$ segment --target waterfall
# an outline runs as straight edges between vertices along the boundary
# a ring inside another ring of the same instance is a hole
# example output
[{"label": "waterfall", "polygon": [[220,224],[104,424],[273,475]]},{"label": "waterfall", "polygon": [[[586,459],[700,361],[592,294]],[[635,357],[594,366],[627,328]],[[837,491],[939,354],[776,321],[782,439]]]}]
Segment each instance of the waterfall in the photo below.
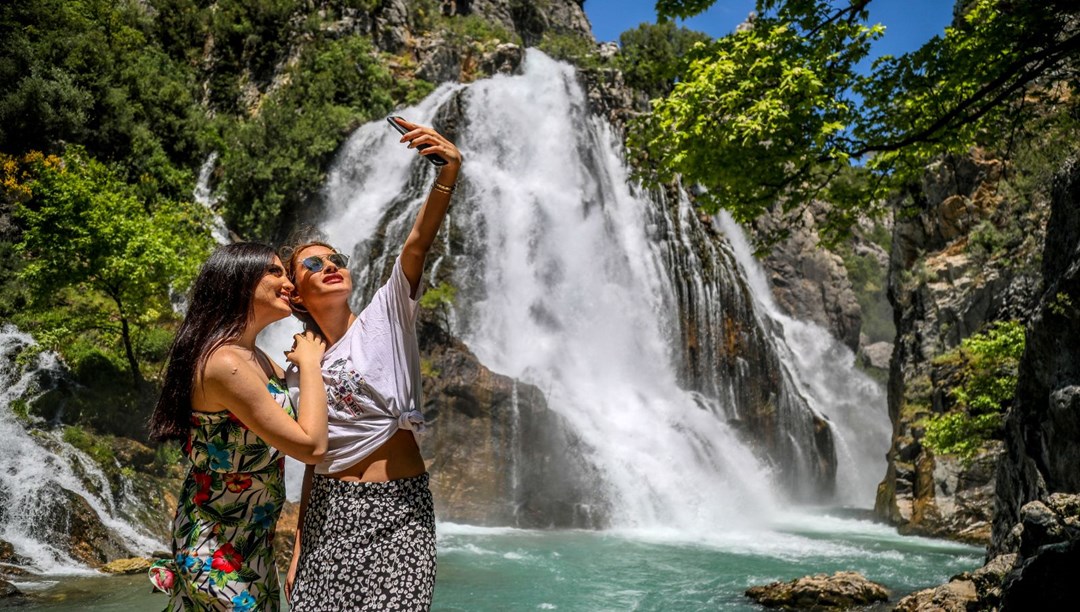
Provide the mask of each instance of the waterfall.
[{"label": "waterfall", "polygon": [[163,545],[124,519],[122,503],[113,499],[108,479],[93,460],[81,451],[64,442],[58,432],[28,428],[16,413],[18,407],[26,405],[46,390],[48,382],[61,376],[61,365],[55,353],[46,351],[38,353],[24,365],[16,358],[25,351],[37,351],[33,339],[10,324],[0,328],[0,439],[5,440],[0,448],[0,539],[11,543],[17,557],[28,559],[34,572],[59,573],[87,571],[83,565],[68,554],[74,535],[69,532],[76,520],[76,514],[82,512],[103,527],[111,548],[120,553],[148,555]]},{"label": "waterfall", "polygon": [[793,377],[801,389],[830,420],[838,447],[837,500],[853,506],[868,507],[874,503],[876,487],[886,467],[884,452],[891,440],[891,424],[888,418],[884,391],[877,383],[853,367],[855,357],[846,346],[818,325],[794,319],[782,313],[775,303],[761,265],[754,257],[742,228],[726,212],[717,217],[717,223],[733,246],[740,267],[748,280],[760,315],[780,326],[782,336],[777,343],[784,360],[795,373]]},{"label": "waterfall", "polygon": [[218,158],[218,154],[215,150],[209,154],[200,167],[195,188],[192,195],[195,202],[205,207],[211,212],[212,220],[211,233],[216,243],[224,245],[231,242],[226,224],[221,216],[216,211],[217,204],[221,199],[221,194],[214,194],[210,186],[210,180]]},{"label": "waterfall", "polygon": [[[459,288],[451,326],[486,367],[537,386],[579,437],[603,480],[594,484],[611,504],[613,526],[635,528],[672,527],[688,531],[765,524],[786,500],[813,498],[810,490],[832,485],[836,443],[846,470],[860,470],[857,444],[843,437],[858,429],[837,423],[850,411],[835,412],[818,385],[797,379],[812,373],[797,362],[804,350],[786,346],[785,321],[769,310],[757,284],[747,283],[735,249],[699,218],[683,194],[652,193],[632,186],[621,152],[621,140],[606,122],[587,113],[585,97],[572,68],[529,49],[521,76],[500,75],[468,85],[444,84],[421,103],[397,113],[417,123],[446,125],[465,158],[458,190],[437,246],[438,276]],[[365,305],[399,251],[436,174],[433,168],[399,143],[396,132],[378,120],[358,128],[342,148],[328,175],[320,230],[333,245],[354,257],[354,309]],[[287,345],[295,322],[267,333],[265,346]],[[888,442],[872,452],[883,454]]]}]

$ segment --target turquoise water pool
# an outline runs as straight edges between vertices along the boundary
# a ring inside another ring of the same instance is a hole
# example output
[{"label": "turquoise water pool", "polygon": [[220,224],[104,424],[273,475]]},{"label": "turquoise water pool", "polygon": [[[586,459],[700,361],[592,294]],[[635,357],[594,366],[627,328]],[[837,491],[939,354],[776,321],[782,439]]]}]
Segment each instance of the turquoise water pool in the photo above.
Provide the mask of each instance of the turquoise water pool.
[{"label": "turquoise water pool", "polygon": [[[785,516],[766,529],[725,532],[721,526],[707,534],[673,530],[537,531],[440,524],[439,529],[439,565],[434,610],[451,611],[552,610],[761,610],[742,595],[747,587],[776,580],[786,580],[813,573],[855,570],[893,590],[893,601],[910,592],[946,581],[952,575],[982,565],[982,549],[940,540],[900,536],[892,528],[832,511]],[[144,577],[73,577],[47,578],[22,587],[35,594],[31,609],[124,611],[160,609],[165,597],[151,594]]]}]

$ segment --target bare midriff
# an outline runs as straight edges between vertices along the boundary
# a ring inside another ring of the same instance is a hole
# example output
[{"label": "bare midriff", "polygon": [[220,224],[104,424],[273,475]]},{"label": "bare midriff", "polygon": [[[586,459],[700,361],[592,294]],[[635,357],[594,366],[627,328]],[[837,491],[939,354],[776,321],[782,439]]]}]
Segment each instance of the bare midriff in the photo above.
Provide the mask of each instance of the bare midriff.
[{"label": "bare midriff", "polygon": [[425,472],[426,468],[412,432],[400,428],[390,439],[362,461],[339,472],[327,474],[328,477],[350,482],[383,482],[418,476]]}]

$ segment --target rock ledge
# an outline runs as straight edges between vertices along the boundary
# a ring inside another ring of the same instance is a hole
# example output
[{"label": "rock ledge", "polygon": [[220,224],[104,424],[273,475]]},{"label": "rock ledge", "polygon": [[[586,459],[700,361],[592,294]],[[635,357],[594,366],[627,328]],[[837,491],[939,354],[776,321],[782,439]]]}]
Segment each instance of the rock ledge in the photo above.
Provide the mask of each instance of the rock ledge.
[{"label": "rock ledge", "polygon": [[830,611],[850,608],[888,600],[888,590],[883,586],[869,580],[857,572],[842,572],[831,575],[823,574],[804,577],[788,582],[775,582],[767,585],[752,587],[745,592],[746,596],[767,607],[797,610]]}]

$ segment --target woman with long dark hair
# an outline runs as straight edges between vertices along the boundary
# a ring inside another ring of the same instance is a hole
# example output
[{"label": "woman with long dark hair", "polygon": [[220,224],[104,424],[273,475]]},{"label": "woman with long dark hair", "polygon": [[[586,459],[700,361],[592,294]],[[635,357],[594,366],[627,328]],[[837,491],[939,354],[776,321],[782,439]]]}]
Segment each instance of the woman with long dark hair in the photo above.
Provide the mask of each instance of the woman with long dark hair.
[{"label": "woman with long dark hair", "polygon": [[[398,119],[405,132],[401,140],[424,155],[440,155],[445,161],[386,282],[358,315],[348,307],[352,286],[347,257],[323,242],[306,242],[293,246],[285,266],[297,289],[292,297],[294,310],[309,330],[317,328],[331,345],[321,359],[329,411],[329,444],[324,460],[306,470],[293,557],[286,581],[286,592],[294,612],[364,610],[427,610],[431,605],[436,567],[434,511],[424,462],[414,435],[422,431],[420,360],[415,328],[420,284],[425,259],[446,213],[462,160],[457,147],[433,130]],[[298,387],[293,368],[289,369],[290,392]]]},{"label": "woman with long dark hair", "polygon": [[279,582],[272,546],[275,525],[285,498],[283,453],[310,464],[321,461],[327,447],[327,416],[325,391],[319,370],[325,344],[315,333],[297,334],[285,358],[299,368],[299,386],[305,391],[297,404],[288,395],[281,368],[256,347],[256,337],[264,327],[291,314],[290,298],[294,287],[271,246],[254,243],[240,243],[219,247],[204,264],[192,288],[188,310],[171,348],[162,393],[150,421],[150,435],[160,441],[179,439],[192,464],[181,491],[173,526],[173,559],[156,563],[149,573],[154,586],[170,594],[169,610],[279,610]]}]

